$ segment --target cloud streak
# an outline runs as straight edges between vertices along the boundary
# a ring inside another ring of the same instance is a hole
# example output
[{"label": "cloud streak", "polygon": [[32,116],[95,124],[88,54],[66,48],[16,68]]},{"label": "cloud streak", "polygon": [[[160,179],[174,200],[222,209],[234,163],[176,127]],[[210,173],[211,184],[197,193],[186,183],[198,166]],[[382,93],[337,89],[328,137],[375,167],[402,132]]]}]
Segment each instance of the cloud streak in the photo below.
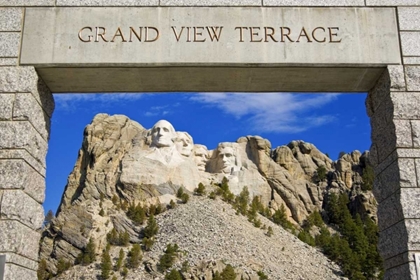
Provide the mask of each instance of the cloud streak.
[{"label": "cloud streak", "polygon": [[313,113],[337,99],[339,94],[327,93],[329,94],[307,94],[277,93],[200,93],[189,98],[193,101],[207,105],[217,107],[227,114],[231,115],[237,119],[241,119],[249,122],[251,128],[257,132],[296,133],[305,131],[312,128],[321,126],[336,120],[334,116],[328,114],[326,110],[319,114]]},{"label": "cloud streak", "polygon": [[93,106],[98,109],[102,108],[106,108],[110,107],[117,102],[133,102],[143,98],[143,94],[139,93],[103,93],[99,94],[93,93],[89,94],[71,93],[65,93],[61,94],[54,94],[54,98],[56,107],[61,109],[65,111],[72,111],[76,110],[79,106],[89,104],[90,107],[94,102]]}]

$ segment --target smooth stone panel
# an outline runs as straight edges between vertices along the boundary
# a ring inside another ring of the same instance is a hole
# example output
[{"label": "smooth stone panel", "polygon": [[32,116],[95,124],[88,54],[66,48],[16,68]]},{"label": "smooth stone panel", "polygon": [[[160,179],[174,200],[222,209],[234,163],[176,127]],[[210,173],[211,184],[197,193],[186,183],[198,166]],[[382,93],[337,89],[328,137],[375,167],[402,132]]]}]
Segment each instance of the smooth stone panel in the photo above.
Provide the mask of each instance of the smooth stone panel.
[{"label": "smooth stone panel", "polygon": [[235,0],[160,0],[160,6],[261,6],[263,1],[259,0],[243,0],[239,1]]},{"label": "smooth stone panel", "polygon": [[22,25],[23,9],[21,8],[0,8],[0,31],[21,31]]},{"label": "smooth stone panel", "polygon": [[57,0],[56,3],[57,6],[88,6],[86,7],[93,6],[123,6],[121,7],[128,6],[158,6],[159,4],[159,0]]},{"label": "smooth stone panel", "polygon": [[300,92],[304,91],[315,92],[338,92],[342,91],[355,92],[364,92],[372,88],[377,80],[384,70],[383,68],[305,68],[295,67],[291,68],[251,67],[161,67],[149,68],[39,68],[38,72],[52,92],[58,93],[63,92],[164,92],[173,91],[198,92],[202,91],[217,92],[266,92],[285,91]]},{"label": "smooth stone panel", "polygon": [[322,6],[320,7],[327,6],[365,6],[365,1],[363,0],[263,0],[263,5],[266,6]]},{"label": "smooth stone panel", "polygon": [[409,31],[420,30],[420,7],[398,7],[398,14],[399,24],[400,30],[405,31]]},{"label": "smooth stone panel", "polygon": [[[22,65],[33,65],[38,67],[59,66],[103,67],[180,66],[300,66],[383,66],[401,63],[395,10],[387,8],[286,8],[272,7],[268,8],[254,7],[162,7],[154,8],[27,8],[25,16],[24,31],[20,61]],[[159,37],[153,29],[149,29],[149,39],[154,42],[145,42],[145,28],[140,33],[140,26],[155,27],[159,32]],[[218,41],[213,37],[211,28],[215,26],[223,27]],[[290,28],[290,41],[281,32],[280,26]],[[141,43],[133,32],[130,40],[130,27],[143,36]],[[102,27],[106,29],[104,37],[93,35],[97,30],[100,34],[103,30],[95,27]],[[78,33],[86,27],[81,34],[79,40]],[[193,27],[204,27],[194,31]],[[263,29],[270,26],[274,29]]]},{"label": "smooth stone panel", "polygon": [[0,32],[0,57],[17,57],[19,53],[20,35],[20,33],[16,32]]},{"label": "smooth stone panel", "polygon": [[56,0],[0,0],[0,6],[54,6]]}]

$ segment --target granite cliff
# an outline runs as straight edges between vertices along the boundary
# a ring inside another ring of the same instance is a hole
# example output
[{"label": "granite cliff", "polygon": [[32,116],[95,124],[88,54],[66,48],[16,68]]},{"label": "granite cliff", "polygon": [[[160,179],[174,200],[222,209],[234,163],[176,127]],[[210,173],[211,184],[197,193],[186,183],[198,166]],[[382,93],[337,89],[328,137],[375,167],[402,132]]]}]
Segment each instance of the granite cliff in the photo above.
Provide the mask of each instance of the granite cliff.
[{"label": "granite cliff", "polygon": [[[211,279],[216,271],[220,272],[229,264],[234,266],[239,279],[260,279],[257,272],[264,273],[271,279],[339,279],[342,275],[339,267],[330,261],[319,251],[303,243],[292,234],[262,216],[257,219],[260,223],[258,227],[250,223],[227,203],[216,197],[192,196],[199,184],[205,187],[207,194],[216,193],[222,184],[226,183],[233,196],[239,196],[246,188],[249,193],[249,202],[255,197],[268,212],[284,211],[287,220],[297,229],[301,228],[311,213],[323,212],[329,196],[333,193],[347,193],[350,200],[349,209],[363,216],[376,221],[376,202],[371,193],[364,188],[362,176],[368,165],[368,153],[353,152],[349,154],[342,154],[337,161],[333,161],[311,144],[299,140],[273,149],[269,141],[258,136],[241,137],[235,143],[223,142],[210,152],[204,145],[193,144],[193,138],[186,132],[177,132],[168,121],[159,121],[150,130],[122,115],[98,114],[85,130],[83,142],[74,168],[70,175],[56,216],[44,230],[40,246],[40,256],[48,274],[55,275],[61,271],[61,265],[80,262],[80,255],[84,253],[90,241],[94,241],[98,261],[89,266],[78,265],[59,275],[56,279],[95,279],[100,272],[99,256],[109,242],[111,233],[126,234],[129,244],[144,243],[145,233],[145,224],[136,222],[128,212],[138,206],[143,208],[145,217],[168,210],[156,216],[159,231],[153,239],[154,245],[143,253],[142,265],[127,272],[126,279],[163,279],[163,272],[157,268],[159,258],[168,244],[177,244],[182,253],[177,255],[174,266],[179,268],[186,262],[190,268],[182,275],[186,279]],[[178,195],[180,188],[192,198],[188,203]],[[115,263],[119,249],[113,245],[109,252]],[[122,248],[126,255],[132,245],[125,244]],[[114,273],[115,279],[123,279],[120,273]],[[266,234],[269,227],[273,232]]]}]

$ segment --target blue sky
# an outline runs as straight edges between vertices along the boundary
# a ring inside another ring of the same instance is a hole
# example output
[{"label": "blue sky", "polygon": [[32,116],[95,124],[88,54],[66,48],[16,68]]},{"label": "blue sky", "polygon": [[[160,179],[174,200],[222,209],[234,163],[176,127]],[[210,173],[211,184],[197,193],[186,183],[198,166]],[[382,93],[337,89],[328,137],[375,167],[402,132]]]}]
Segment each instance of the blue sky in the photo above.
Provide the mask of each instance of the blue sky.
[{"label": "blue sky", "polygon": [[172,123],[177,131],[187,131],[193,138],[195,144],[203,144],[213,150],[219,142],[236,141],[239,137],[249,135],[259,135],[270,140],[273,148],[286,144],[293,140],[302,140],[312,143],[321,151],[329,154],[334,161],[341,151],[348,152],[355,150],[366,151],[370,146],[370,126],[365,107],[366,94],[360,93],[355,94],[273,93],[158,93],[151,94],[130,93],[111,93],[106,94],[54,94],[56,106],[53,116],[47,163],[47,188],[44,206],[45,211],[57,209],[69,174],[73,169],[82,141],[84,127],[91,122],[94,116],[99,113],[116,114],[123,114],[136,121],[146,128],[151,128],[159,119],[165,119]]}]

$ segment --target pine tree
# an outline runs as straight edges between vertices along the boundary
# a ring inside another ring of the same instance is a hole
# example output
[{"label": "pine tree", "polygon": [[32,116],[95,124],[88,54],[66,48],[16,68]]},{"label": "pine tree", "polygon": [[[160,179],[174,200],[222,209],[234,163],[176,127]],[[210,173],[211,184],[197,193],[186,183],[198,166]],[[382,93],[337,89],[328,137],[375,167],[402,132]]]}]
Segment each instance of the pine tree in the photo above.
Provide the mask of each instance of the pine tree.
[{"label": "pine tree", "polygon": [[110,275],[110,273],[112,269],[112,264],[111,259],[108,248],[106,249],[108,250],[104,250],[101,260],[101,277],[104,279],[108,279]]},{"label": "pine tree", "polygon": [[183,279],[179,271],[175,269],[172,269],[169,273],[165,275],[165,280],[183,280]]},{"label": "pine tree", "polygon": [[199,186],[195,189],[195,193],[200,196],[201,196],[205,195],[206,191],[205,193],[205,187],[203,183],[202,185],[201,181],[198,185]]},{"label": "pine tree", "polygon": [[139,267],[142,257],[140,245],[138,244],[134,244],[128,255],[127,262],[127,266],[134,269]]},{"label": "pine tree", "polygon": [[144,237],[142,241],[143,247],[144,245],[144,250],[149,251],[150,251],[154,243],[154,239],[153,237],[151,238]]},{"label": "pine tree", "polygon": [[43,225],[44,227],[50,224],[53,219],[55,218],[54,214],[52,210],[49,210],[47,213],[47,214],[44,219],[44,223]]},{"label": "pine tree", "polygon": [[162,272],[170,268],[173,264],[177,255],[179,249],[177,244],[171,245],[173,244],[168,244],[164,254],[160,257],[158,265],[159,270]]},{"label": "pine tree", "polygon": [[119,255],[115,268],[116,271],[119,271],[121,268],[122,267],[125,256],[124,250],[120,248]]},{"label": "pine tree", "polygon": [[237,275],[236,274],[233,267],[229,264],[227,264],[225,268],[223,270],[220,275],[222,280],[235,280]]},{"label": "pine tree", "polygon": [[235,207],[240,214],[245,215],[247,214],[248,209],[248,205],[250,198],[250,194],[247,187],[245,186],[241,192],[235,199]]},{"label": "pine tree", "polygon": [[143,232],[145,237],[149,238],[149,239],[156,235],[158,232],[159,228],[156,221],[154,217],[154,215],[150,215],[147,222],[147,226],[144,228]]},{"label": "pine tree", "polygon": [[362,178],[363,182],[362,187],[361,187],[363,191],[371,190],[373,189],[374,177],[374,171],[372,166],[368,164],[367,164],[363,170]]}]

